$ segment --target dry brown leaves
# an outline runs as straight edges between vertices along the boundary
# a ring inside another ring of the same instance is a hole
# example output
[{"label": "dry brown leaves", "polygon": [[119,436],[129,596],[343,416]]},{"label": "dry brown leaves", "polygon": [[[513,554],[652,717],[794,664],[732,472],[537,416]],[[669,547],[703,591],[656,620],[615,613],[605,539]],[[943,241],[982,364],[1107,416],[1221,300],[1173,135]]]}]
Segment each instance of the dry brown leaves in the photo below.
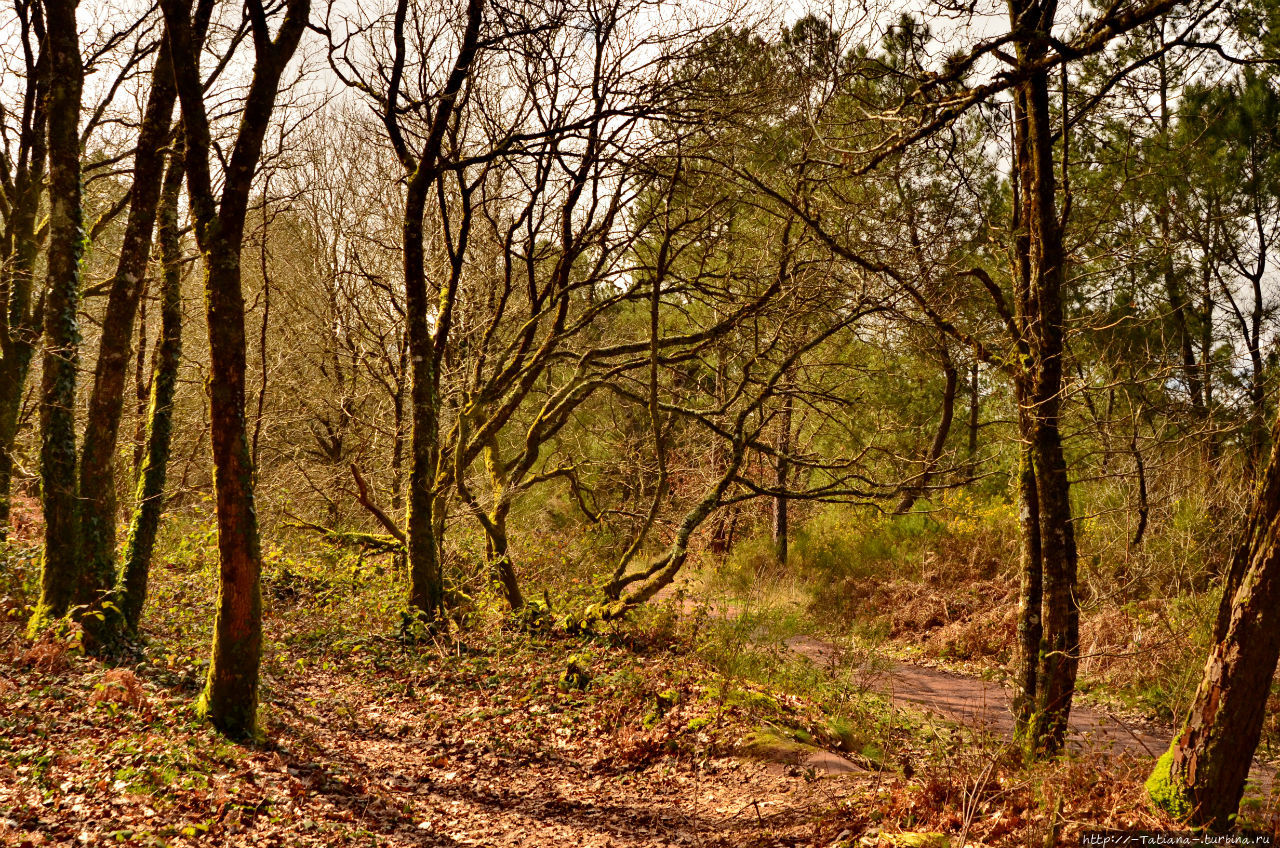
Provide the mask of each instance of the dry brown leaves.
[{"label": "dry brown leaves", "polygon": [[19,664],[45,673],[59,673],[67,670],[70,664],[70,647],[66,639],[50,629],[42,634],[37,641],[20,654]]},{"label": "dry brown leaves", "polygon": [[121,668],[114,668],[106,671],[89,696],[89,703],[94,704],[108,702],[127,706],[137,709],[146,707],[148,702],[140,680],[132,670]]}]

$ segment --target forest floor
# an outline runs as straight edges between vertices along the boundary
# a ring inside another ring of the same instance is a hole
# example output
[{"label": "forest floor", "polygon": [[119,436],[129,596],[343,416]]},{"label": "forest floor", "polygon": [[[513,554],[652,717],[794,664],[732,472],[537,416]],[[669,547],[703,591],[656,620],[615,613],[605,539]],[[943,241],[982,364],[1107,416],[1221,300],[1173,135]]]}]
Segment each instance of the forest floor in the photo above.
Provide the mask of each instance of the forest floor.
[{"label": "forest floor", "polygon": [[[259,743],[233,745],[196,719],[192,704],[202,682],[216,578],[207,529],[178,526],[153,579],[146,646],[128,665],[112,667],[79,655],[73,633],[48,633],[34,643],[22,633],[38,569],[38,541],[10,544],[0,576],[0,845],[293,846],[640,846],[911,848],[1074,845],[1084,828],[1158,828],[1174,824],[1149,810],[1142,785],[1167,733],[1096,706],[1074,712],[1085,733],[1068,758],[1027,768],[1008,746],[1007,690],[994,681],[884,656],[806,624],[776,627],[775,612],[748,609],[691,586],[621,622],[582,630],[572,620],[534,615],[517,622],[485,607],[446,641],[407,644],[391,636],[404,588],[384,562],[268,552],[264,584],[265,637]],[[1275,830],[1274,804],[1255,800],[1244,809],[1249,824]],[[590,596],[590,579],[565,585],[564,611]]]},{"label": "forest floor", "polygon": [[833,676],[802,656],[763,651],[761,662],[795,666],[799,685],[781,690],[724,670],[723,652],[750,653],[758,648],[711,635],[716,623],[678,615],[667,606],[606,632],[573,635],[556,628],[530,632],[494,626],[465,632],[459,642],[406,646],[385,637],[285,638],[264,669],[262,744],[230,745],[196,720],[190,706],[201,674],[190,658],[154,645],[132,667],[112,669],[77,655],[72,646],[52,635],[32,645],[20,636],[16,613],[0,639],[0,841],[13,845],[456,846],[898,846],[1070,844],[1084,827],[1167,827],[1144,803],[1141,784],[1151,760],[1128,751],[1085,751],[1058,763],[1023,770],[995,736],[893,705],[880,696],[828,687]]}]

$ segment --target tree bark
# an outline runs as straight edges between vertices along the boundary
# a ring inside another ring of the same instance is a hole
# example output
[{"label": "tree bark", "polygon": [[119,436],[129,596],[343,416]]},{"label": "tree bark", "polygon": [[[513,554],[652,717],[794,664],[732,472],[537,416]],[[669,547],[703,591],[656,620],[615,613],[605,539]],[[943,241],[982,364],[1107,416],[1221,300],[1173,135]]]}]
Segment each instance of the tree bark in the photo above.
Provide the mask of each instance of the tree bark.
[{"label": "tree bark", "polygon": [[185,132],[187,185],[196,238],[203,257],[210,354],[209,393],[220,572],[218,603],[209,671],[196,709],[228,737],[255,737],[261,645],[260,542],[255,505],[253,472],[246,423],[246,356],[245,313],[240,261],[249,198],[282,77],[306,27],[310,0],[288,0],[276,37],[271,38],[267,14],[259,0],[249,0],[247,5],[255,50],[255,62],[232,151],[227,163],[220,197],[215,198],[209,158],[212,142],[199,71],[199,49],[212,4],[201,0],[193,22],[184,0],[161,0],[169,35]]},{"label": "tree bark", "polygon": [[789,535],[788,518],[789,499],[786,493],[789,480],[793,416],[791,392],[794,388],[794,375],[789,372],[784,382],[788,385],[782,397],[782,407],[775,444],[776,448],[772,530],[775,554],[779,563],[785,565],[788,560]]},{"label": "tree bark", "polygon": [[944,347],[941,352],[942,363],[944,375],[944,389],[940,419],[918,480],[907,488],[895,510],[895,514],[903,515],[909,512],[927,486],[943,454],[953,421],[955,402],[958,392],[959,374],[950,355]]},{"label": "tree bark", "polygon": [[977,458],[981,405],[979,378],[979,364],[976,359],[970,366],[969,383],[969,399],[967,445],[967,474],[971,477],[977,473]]},{"label": "tree bark", "polygon": [[[1039,564],[1024,561],[1024,582],[1034,583],[1037,567],[1041,576],[1040,638],[1035,661],[1037,668],[1033,704],[1020,703],[1020,726],[1028,755],[1055,755],[1064,745],[1078,665],[1078,606],[1075,594],[1077,554],[1068,478],[1060,428],[1063,380],[1065,310],[1063,300],[1064,260],[1062,225],[1056,205],[1056,179],[1047,71],[1033,70],[1014,89],[1016,227],[1015,250],[1020,279],[1016,298],[1021,334],[1019,341],[1023,372],[1019,402],[1024,444],[1034,478],[1038,509]],[[1044,57],[1057,8],[1056,0],[1009,0],[1009,12],[1020,64],[1035,65]],[[1023,693],[1027,692],[1026,668],[1032,661],[1029,632],[1020,643]],[[1023,613],[1028,624],[1035,611],[1029,608]]]},{"label": "tree bark", "polygon": [[49,55],[45,48],[43,20],[37,12],[27,20],[23,33],[27,58],[27,87],[23,101],[18,155],[11,183],[4,187],[9,208],[3,233],[3,250],[0,259],[0,391],[0,540],[8,536],[14,456],[22,398],[36,346],[42,331],[42,319],[32,304],[38,251],[37,224],[44,185],[48,143],[47,128],[48,109]]},{"label": "tree bark", "polygon": [[[130,207],[117,268],[108,286],[109,293],[89,405],[80,466],[80,554],[90,595],[97,598],[116,584],[116,511],[115,460],[135,323],[149,259],[164,170],[165,148],[169,139],[176,96],[169,47],[162,43],[151,77],[151,85],[136,148]],[[86,619],[86,633],[94,635],[93,644],[110,639],[104,625],[116,616]]]},{"label": "tree bark", "polygon": [[135,364],[134,381],[135,423],[133,453],[129,479],[136,481],[141,473],[141,468],[146,449],[146,436],[150,391],[149,377],[147,373],[147,341],[149,335],[147,309],[147,280],[144,280],[139,302],[137,328],[137,346],[134,359]]},{"label": "tree bark", "polygon": [[435,528],[436,479],[439,449],[439,408],[436,348],[429,320],[430,310],[426,279],[423,222],[429,185],[426,172],[419,170],[409,182],[403,228],[404,263],[406,286],[406,306],[411,367],[410,405],[412,426],[409,449],[409,474],[407,500],[407,554],[410,580],[409,611],[429,622],[436,621],[444,609],[444,592]]},{"label": "tree bark", "polygon": [[1234,588],[1229,580],[1214,642],[1185,724],[1167,752],[1160,759],[1146,786],[1152,801],[1175,816],[1196,825],[1226,829],[1236,813],[1261,732],[1272,681],[1280,651],[1280,499],[1280,456],[1276,455],[1277,431],[1273,429],[1272,449],[1251,509],[1246,537],[1238,548],[1232,565],[1244,564]]},{"label": "tree bark", "polygon": [[45,543],[40,598],[31,625],[34,632],[50,619],[64,616],[72,606],[93,601],[93,584],[84,580],[77,548],[77,515],[75,401],[80,336],[78,318],[81,261],[85,238],[81,197],[79,122],[84,72],[79,51],[75,0],[46,0],[45,8],[50,66],[48,137],[50,210],[48,227],[47,290],[44,320],[46,341],[40,403],[41,443],[41,477],[45,524]]},{"label": "tree bark", "polygon": [[502,460],[496,433],[489,438],[484,454],[486,468],[489,477],[492,500],[490,519],[486,524],[486,552],[493,580],[498,586],[511,611],[520,610],[525,604],[509,553],[507,522],[511,504],[508,494],[509,479],[506,465]]},{"label": "tree bark", "polygon": [[1018,413],[1021,439],[1018,470],[1019,517],[1021,536],[1020,563],[1021,576],[1017,624],[1018,662],[1015,676],[1017,687],[1014,704],[1016,735],[1027,749],[1026,753],[1033,757],[1036,746],[1036,707],[1040,668],[1040,648],[1043,631],[1042,611],[1043,595],[1043,569],[1040,530],[1039,501],[1030,434],[1032,429],[1024,397],[1028,393],[1023,380],[1018,380]]},{"label": "tree bark", "polygon": [[160,293],[160,335],[153,358],[143,451],[138,473],[136,503],[129,526],[120,578],[117,585],[117,601],[127,634],[137,634],[147,594],[149,570],[164,504],[164,492],[171,441],[173,407],[182,347],[181,252],[178,205],[183,179],[182,149],[180,143],[175,148],[164,181],[158,217],[158,235],[163,266]]},{"label": "tree bark", "polygon": [[1135,419],[1130,445],[1130,450],[1134,460],[1138,487],[1137,488],[1138,501],[1137,512],[1138,523],[1131,541],[1131,547],[1140,547],[1144,539],[1148,524],[1150,511],[1145,464],[1138,442],[1138,424]]},{"label": "tree bark", "polygon": [[[722,557],[729,551],[731,543],[732,508],[719,508],[714,516],[712,523],[709,542],[709,548],[713,554]],[[716,358],[714,397],[718,403],[724,400],[726,381],[726,353],[722,344],[718,343],[715,348]],[[717,441],[712,447],[710,453],[711,473],[718,477],[725,463],[723,446]]]}]

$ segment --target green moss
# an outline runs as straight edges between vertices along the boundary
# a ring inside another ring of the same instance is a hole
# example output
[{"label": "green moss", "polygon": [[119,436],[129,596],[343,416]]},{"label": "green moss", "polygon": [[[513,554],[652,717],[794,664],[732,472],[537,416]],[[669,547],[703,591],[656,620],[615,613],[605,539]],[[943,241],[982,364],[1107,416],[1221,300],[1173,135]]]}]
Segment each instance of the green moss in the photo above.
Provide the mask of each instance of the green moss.
[{"label": "green moss", "polygon": [[585,691],[590,685],[592,681],[592,674],[590,668],[591,658],[589,654],[581,653],[570,656],[567,661],[565,670],[562,674],[558,684],[562,691]]},{"label": "green moss", "polygon": [[1192,815],[1193,808],[1184,788],[1172,777],[1173,749],[1169,748],[1160,758],[1144,786],[1153,805],[1180,820],[1186,820]]},{"label": "green moss", "polygon": [[815,749],[811,746],[802,744],[791,738],[784,737],[775,728],[764,726],[746,735],[737,749],[741,755],[755,759],[779,762],[797,762]]}]

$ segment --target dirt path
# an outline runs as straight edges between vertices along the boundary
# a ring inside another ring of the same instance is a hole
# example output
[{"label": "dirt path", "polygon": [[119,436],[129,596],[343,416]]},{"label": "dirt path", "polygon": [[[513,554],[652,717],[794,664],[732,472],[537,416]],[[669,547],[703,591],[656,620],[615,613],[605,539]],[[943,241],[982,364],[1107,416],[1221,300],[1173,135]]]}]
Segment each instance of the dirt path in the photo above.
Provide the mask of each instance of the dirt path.
[{"label": "dirt path", "polygon": [[[977,730],[984,730],[1003,740],[1011,740],[1015,730],[1012,689],[998,682],[902,662],[894,662],[887,671],[869,676],[866,682],[871,689],[889,697],[894,704],[911,706],[949,721]],[[1109,711],[1075,703],[1070,714],[1068,746],[1073,752],[1158,758],[1170,746],[1174,731],[1171,727],[1122,719]],[[839,646],[808,635],[798,635],[785,640],[791,650],[821,666],[834,670],[841,660],[843,651]],[[1269,797],[1275,790],[1275,768],[1255,760],[1246,797]],[[739,610],[732,604],[710,604],[711,614],[720,618],[736,615]],[[694,604],[686,598],[682,606],[691,610]]]},{"label": "dirt path", "polygon": [[[1014,726],[1012,689],[996,682],[906,663],[894,663],[888,671],[871,676],[867,682],[872,689],[888,696],[896,703],[913,705],[952,721],[1005,738],[1012,738]],[[1125,721],[1110,713],[1076,704],[1071,712],[1069,744],[1077,752],[1107,750],[1157,758],[1168,746],[1172,738],[1172,729]],[[786,641],[789,648],[820,665],[832,666],[840,660],[839,647],[808,636],[797,636]]]},{"label": "dirt path", "polygon": [[[445,730],[411,698],[400,703],[338,676],[315,675],[295,685],[287,700],[308,706],[287,719],[287,752],[264,755],[264,771],[280,774],[286,785],[276,794],[307,798],[306,813],[316,819],[356,820],[383,837],[381,844],[406,848],[453,848],[459,846],[622,848],[725,848],[775,843],[759,837],[763,832],[796,845],[813,844],[813,821],[817,811],[841,802],[850,787],[834,781],[819,790],[800,776],[760,763],[725,757],[708,761],[697,772],[662,762],[652,767],[619,768],[595,749],[587,734],[572,733],[551,720],[517,745],[498,752],[488,742],[497,731],[492,719],[453,724]],[[522,722],[544,715],[535,707],[529,717],[514,711],[507,719]]]}]

